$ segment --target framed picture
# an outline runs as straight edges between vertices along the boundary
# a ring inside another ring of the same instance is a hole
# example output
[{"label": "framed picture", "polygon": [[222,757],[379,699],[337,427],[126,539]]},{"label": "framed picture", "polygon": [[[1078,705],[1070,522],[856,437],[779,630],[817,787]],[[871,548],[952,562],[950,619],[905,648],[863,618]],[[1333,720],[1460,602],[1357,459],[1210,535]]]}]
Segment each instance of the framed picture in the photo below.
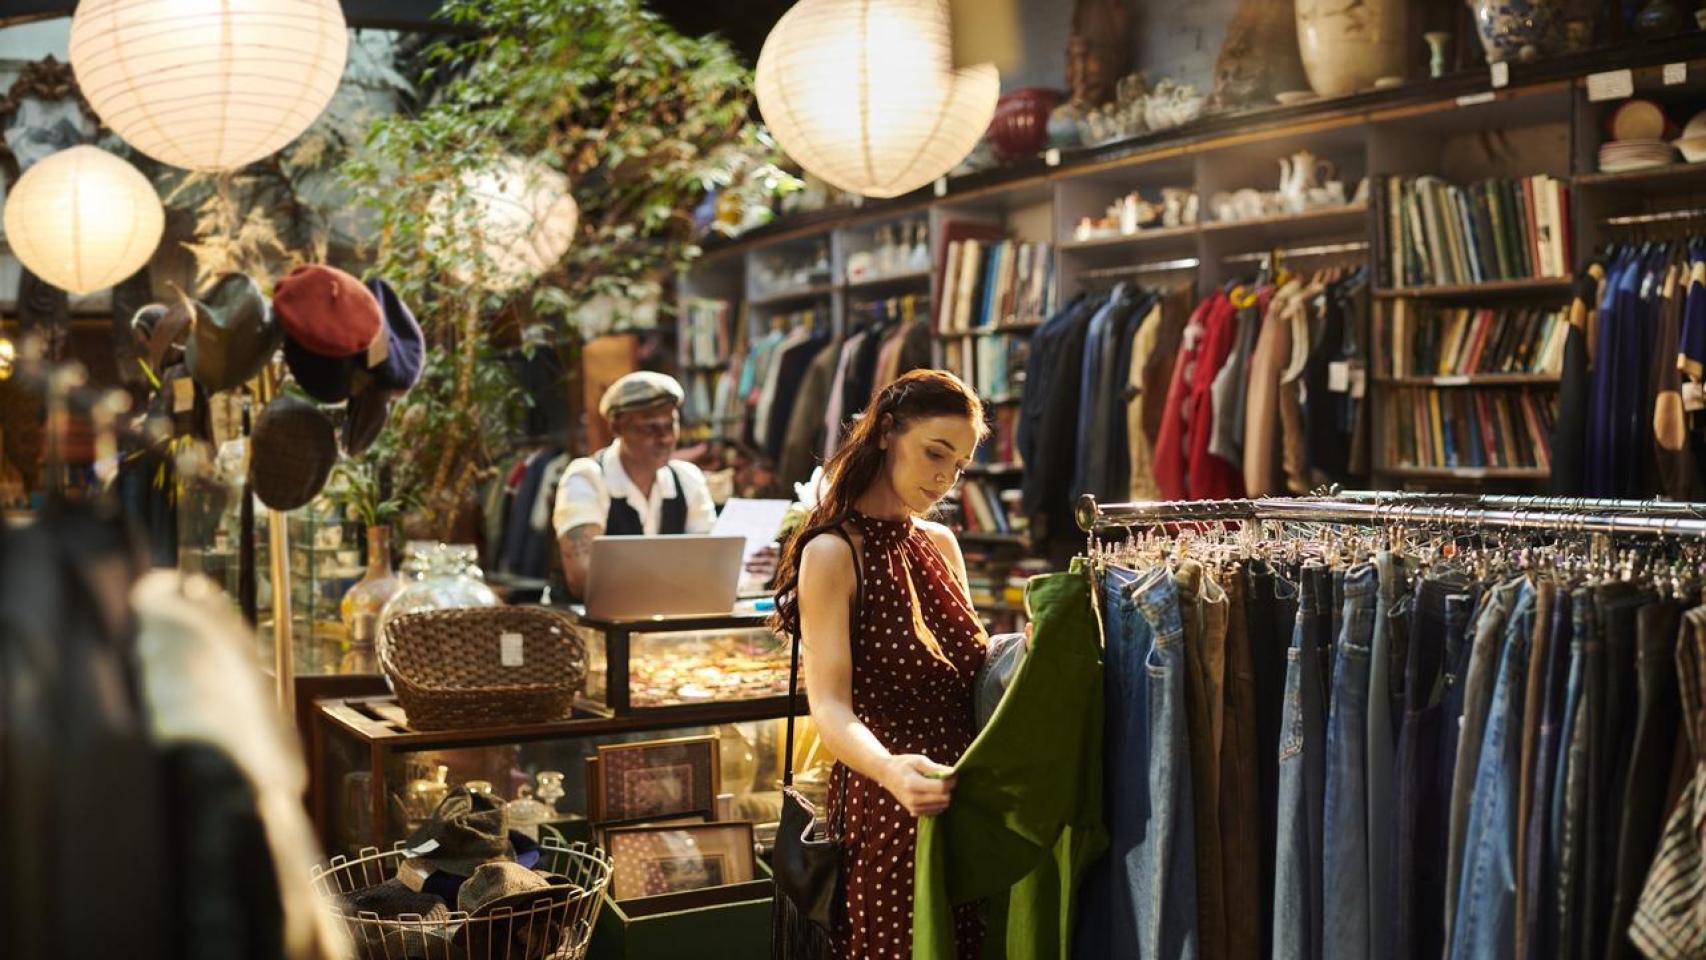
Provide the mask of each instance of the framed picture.
[{"label": "framed picture", "polygon": [[589,816],[594,822],[651,819],[715,810],[720,783],[718,740],[714,735],[626,744],[599,745],[595,763],[589,758]]},{"label": "framed picture", "polygon": [[660,819],[618,821],[606,822],[594,827],[594,838],[598,846],[607,851],[610,849],[610,832],[637,827],[673,827],[703,824],[713,822],[713,817],[707,812],[695,812],[690,814]]},{"label": "framed picture", "polygon": [[607,832],[608,850],[614,863],[611,896],[618,901],[752,881],[755,872],[752,823],[742,821],[671,826],[643,826],[612,828]]}]

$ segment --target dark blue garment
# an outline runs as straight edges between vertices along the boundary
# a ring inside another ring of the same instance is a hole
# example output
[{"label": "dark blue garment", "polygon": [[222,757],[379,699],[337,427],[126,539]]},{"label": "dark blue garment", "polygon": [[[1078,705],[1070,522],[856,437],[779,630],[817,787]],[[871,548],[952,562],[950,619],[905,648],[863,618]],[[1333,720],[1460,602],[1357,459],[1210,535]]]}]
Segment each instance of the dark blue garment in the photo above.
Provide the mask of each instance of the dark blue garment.
[{"label": "dark blue garment", "polygon": [[1119,477],[1129,473],[1129,454],[1126,439],[1126,405],[1130,390],[1129,373],[1132,333],[1148,303],[1155,299],[1152,295],[1119,297],[1103,330],[1097,379],[1094,389],[1095,408],[1092,412],[1088,464],[1084,490],[1106,500],[1125,500],[1130,486],[1116,486]]},{"label": "dark blue garment", "polygon": [[1071,490],[1075,460],[1080,393],[1075,387],[1075,378],[1081,376],[1082,356],[1091,318],[1102,307],[1098,302],[1089,301],[1068,316],[1060,329],[1053,358],[1050,391],[1039,397],[1041,412],[1031,443],[1033,455],[1027,459],[1024,477],[1024,507],[1049,538],[1078,537],[1074,517],[1075,502]]},{"label": "dark blue garment", "polygon": [[1534,766],[1526,846],[1525,907],[1521,937],[1523,945],[1519,960],[1539,960],[1554,955],[1552,939],[1555,889],[1549,832],[1552,791],[1564,702],[1572,628],[1571,599],[1567,591],[1559,590],[1554,597],[1543,665],[1543,697]]},{"label": "dark blue garment", "polygon": [[[1706,284],[1688,282],[1680,330],[1678,354],[1689,363],[1686,372],[1697,379],[1706,373]],[[1696,247],[1690,251],[1689,260],[1690,268],[1706,259],[1706,251]]]},{"label": "dark blue garment", "polygon": [[1173,958],[1191,960],[1196,956],[1196,865],[1184,691],[1185,677],[1184,637],[1176,583],[1165,567],[1145,576],[1110,567],[1103,579],[1105,629],[1104,806],[1109,834],[1108,854],[1089,868],[1081,888],[1073,954],[1080,960],[1101,960],[1108,957]]},{"label": "dark blue garment", "polygon": [[1614,264],[1601,305],[1588,428],[1587,480],[1585,493],[1589,496],[1638,497],[1646,495],[1654,479],[1652,463],[1652,404],[1648,392],[1650,355],[1658,308],[1657,285],[1651,278],[1655,265],[1651,258],[1628,253]]},{"label": "dark blue garment", "polygon": [[[1063,332],[1072,319],[1087,307],[1088,297],[1081,292],[1033,332],[1028,345],[1025,381],[1022,387],[1020,411],[1015,428],[1015,448],[1022,462],[1029,464],[1038,463],[1036,440],[1047,404],[1051,401],[1055,360]],[[1025,508],[1028,512],[1035,508],[1026,496]]]},{"label": "dark blue garment", "polygon": [[1071,496],[1074,501],[1089,490],[1092,447],[1101,440],[1095,434],[1094,427],[1100,390],[1101,358],[1108,345],[1107,330],[1129,303],[1126,288],[1122,285],[1117,287],[1107,302],[1091,319],[1082,354],[1078,387],[1079,403],[1071,488]]},{"label": "dark blue garment", "polygon": [[1276,872],[1273,914],[1273,957],[1277,960],[1319,960],[1322,954],[1322,823],[1325,759],[1324,711],[1319,638],[1331,618],[1325,606],[1332,594],[1330,572],[1320,565],[1308,565],[1302,570],[1293,645],[1287,652],[1287,670],[1279,757]]},{"label": "dark blue garment", "polygon": [[1582,939],[1585,913],[1581,902],[1587,804],[1589,786],[1587,764],[1591,724],[1591,705],[1586,697],[1587,677],[1598,672],[1589,662],[1601,657],[1593,592],[1587,587],[1572,591],[1573,636],[1551,801],[1548,856],[1555,866],[1550,918],[1545,921],[1552,925],[1550,939],[1558,960],[1589,956]]},{"label": "dark blue garment", "polygon": [[502,555],[499,569],[505,572],[520,573],[526,566],[532,512],[546,467],[561,452],[554,448],[544,448],[529,460],[506,522]]},{"label": "dark blue garment", "polygon": [[[1279,757],[1284,706],[1287,654],[1297,615],[1298,586],[1260,560],[1250,563],[1244,616],[1255,683],[1255,720],[1260,827],[1260,904],[1272,904],[1275,896]],[[1261,957],[1272,957],[1273,923],[1271,911],[1263,911]]]},{"label": "dark blue garment", "polygon": [[1337,646],[1326,735],[1325,796],[1323,834],[1323,914],[1324,938],[1320,955],[1326,960],[1361,960],[1372,955],[1370,930],[1369,825],[1367,818],[1367,746],[1370,663],[1378,582],[1376,566],[1362,563],[1346,572],[1343,583],[1342,632]]}]

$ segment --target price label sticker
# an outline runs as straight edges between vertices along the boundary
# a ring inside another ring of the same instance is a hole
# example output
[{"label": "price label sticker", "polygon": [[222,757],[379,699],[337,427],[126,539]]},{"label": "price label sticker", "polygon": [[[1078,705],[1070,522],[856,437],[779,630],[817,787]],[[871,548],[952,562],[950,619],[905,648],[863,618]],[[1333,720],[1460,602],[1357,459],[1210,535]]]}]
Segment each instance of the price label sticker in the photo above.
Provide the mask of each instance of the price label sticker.
[{"label": "price label sticker", "polygon": [[1623,69],[1590,74],[1587,79],[1588,100],[1595,102],[1627,98],[1633,95],[1634,89],[1632,69]]},{"label": "price label sticker", "polygon": [[1437,376],[1433,379],[1433,383],[1438,386],[1459,386],[1466,385],[1470,382],[1470,378],[1465,375],[1453,375],[1449,376]]},{"label": "price label sticker", "polygon": [[1350,375],[1350,396],[1354,399],[1362,399],[1366,393],[1367,379],[1366,370],[1362,364],[1352,364]]},{"label": "price label sticker", "polygon": [[173,413],[179,413],[188,412],[194,409],[195,396],[194,381],[186,377],[182,377],[173,381]]},{"label": "price label sticker", "polygon": [[1045,164],[1051,167],[1060,165],[1061,160],[1061,156],[1059,148],[1049,148],[1044,155]]},{"label": "price label sticker", "polygon": [[933,192],[935,197],[944,197],[948,191],[948,184],[946,176],[935,179],[933,186]]},{"label": "price label sticker", "polygon": [[388,333],[384,328],[379,333],[370,344],[366,354],[366,366],[370,369],[384,363],[389,355],[389,338]]},{"label": "price label sticker", "polygon": [[1496,94],[1492,91],[1485,91],[1480,93],[1460,96],[1456,99],[1457,106],[1466,107],[1495,102]]},{"label": "price label sticker", "polygon": [[1683,85],[1687,80],[1687,64],[1682,62],[1664,64],[1663,71],[1663,85]]},{"label": "price label sticker", "polygon": [[1700,382],[1692,381],[1683,381],[1681,388],[1681,394],[1683,406],[1686,412],[1696,412],[1706,409],[1706,390]]},{"label": "price label sticker", "polygon": [[1509,63],[1504,61],[1500,61],[1491,64],[1490,68],[1491,86],[1496,89],[1508,86],[1510,81]]},{"label": "price label sticker", "polygon": [[1335,393],[1346,393],[1350,387],[1350,375],[1351,364],[1347,361],[1334,361],[1329,364],[1328,373],[1328,389]]},{"label": "price label sticker", "polygon": [[500,637],[500,655],[501,665],[505,667],[520,667],[524,665],[524,652],[523,635],[518,633],[503,633]]}]

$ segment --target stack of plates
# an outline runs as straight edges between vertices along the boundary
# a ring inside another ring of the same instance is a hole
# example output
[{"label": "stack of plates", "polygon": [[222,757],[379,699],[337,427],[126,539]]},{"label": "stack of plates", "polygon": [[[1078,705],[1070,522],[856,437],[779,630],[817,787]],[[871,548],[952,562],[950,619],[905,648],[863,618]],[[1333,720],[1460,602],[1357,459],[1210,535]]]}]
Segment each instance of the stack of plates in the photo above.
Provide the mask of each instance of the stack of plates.
[{"label": "stack of plates", "polygon": [[1667,166],[1674,163],[1673,147],[1661,140],[1655,139],[1631,139],[1613,141],[1603,144],[1599,151],[1599,170],[1610,173],[1623,172]]}]

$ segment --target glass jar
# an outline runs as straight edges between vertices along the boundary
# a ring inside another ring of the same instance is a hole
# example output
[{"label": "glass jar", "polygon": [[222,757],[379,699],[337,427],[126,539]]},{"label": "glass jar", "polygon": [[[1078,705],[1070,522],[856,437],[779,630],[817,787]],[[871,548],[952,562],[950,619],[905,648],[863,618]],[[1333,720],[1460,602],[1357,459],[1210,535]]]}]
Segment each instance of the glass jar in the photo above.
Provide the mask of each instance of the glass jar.
[{"label": "glass jar", "polygon": [[393,618],[403,614],[455,608],[498,606],[498,597],[484,581],[476,547],[464,544],[454,545],[412,540],[408,546],[409,557],[403,565],[404,586],[383,606],[375,632],[382,649],[387,642],[386,627]]},{"label": "glass jar", "polygon": [[566,795],[563,785],[564,775],[561,771],[542,770],[537,773],[537,788],[535,792],[537,799],[547,807],[553,816],[557,814],[556,803]]},{"label": "glass jar", "polygon": [[518,789],[516,798],[508,802],[504,806],[506,817],[511,828],[524,834],[536,841],[539,839],[539,825],[551,819],[554,811],[545,804],[534,798],[532,789],[524,784]]}]

